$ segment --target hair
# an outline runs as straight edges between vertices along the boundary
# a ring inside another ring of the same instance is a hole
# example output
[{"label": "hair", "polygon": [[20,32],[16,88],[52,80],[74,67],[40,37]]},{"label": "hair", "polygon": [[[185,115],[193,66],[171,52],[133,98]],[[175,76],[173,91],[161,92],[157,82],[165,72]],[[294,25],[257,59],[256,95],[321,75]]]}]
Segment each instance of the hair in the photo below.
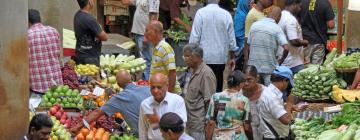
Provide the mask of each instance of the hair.
[{"label": "hair", "polygon": [[218,4],[220,1],[221,0],[207,0],[207,4]]},{"label": "hair", "polygon": [[153,26],[154,29],[160,31],[158,32],[163,33],[163,24],[159,21],[152,21],[149,23],[152,27]]},{"label": "hair", "polygon": [[259,0],[253,0],[254,3],[257,4]]},{"label": "hair", "polygon": [[40,12],[38,10],[34,9],[29,9],[28,12],[29,23],[33,24],[38,23],[42,22],[41,21]]},{"label": "hair", "polygon": [[164,131],[164,132],[168,132],[170,130],[175,133],[180,133],[184,131],[183,121],[180,116],[175,113],[171,112],[167,112],[169,113],[164,114],[161,118],[159,123],[160,129]]},{"label": "hair", "polygon": [[186,45],[185,45],[183,49],[183,52],[187,51],[191,51],[189,52],[193,55],[199,56],[197,57],[203,58],[203,50],[200,46],[199,48],[199,45],[194,43],[190,43]]},{"label": "hair", "polygon": [[288,78],[275,74],[271,74],[271,76],[270,81],[273,82],[280,82],[286,80],[288,80]]},{"label": "hair", "polygon": [[82,9],[86,6],[88,5],[89,0],[77,0],[78,3],[80,8]]},{"label": "hair", "polygon": [[257,78],[258,74],[258,72],[255,66],[251,65],[247,65],[249,66],[246,66],[244,70],[244,74],[249,74],[249,75],[254,77]]},{"label": "hair", "polygon": [[39,113],[41,114],[36,114],[32,119],[30,122],[29,128],[28,131],[30,132],[33,127],[37,130],[39,130],[44,127],[51,128],[52,128],[53,124],[52,121],[48,115],[43,113]]},{"label": "hair", "polygon": [[289,6],[295,4],[300,4],[301,2],[301,0],[285,0],[285,6]]},{"label": "hair", "polygon": [[229,88],[232,88],[238,86],[240,83],[245,82],[244,74],[239,70],[237,70],[233,71],[228,77],[227,80],[227,84]]}]

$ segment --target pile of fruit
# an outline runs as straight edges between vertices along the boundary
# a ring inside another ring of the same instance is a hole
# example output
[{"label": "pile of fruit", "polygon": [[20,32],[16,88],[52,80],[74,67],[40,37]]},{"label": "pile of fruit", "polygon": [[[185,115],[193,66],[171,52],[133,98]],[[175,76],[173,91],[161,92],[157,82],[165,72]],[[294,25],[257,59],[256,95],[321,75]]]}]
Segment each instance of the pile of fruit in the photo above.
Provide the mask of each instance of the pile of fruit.
[{"label": "pile of fruit", "polygon": [[68,118],[67,114],[59,104],[56,104],[56,105],[50,108],[48,113],[50,116],[54,116],[56,119],[60,121],[60,124],[65,125],[66,128],[69,128],[70,126],[71,121],[70,118]]},{"label": "pile of fruit", "polygon": [[87,65],[79,64],[81,65],[77,65],[75,68],[76,72],[80,75],[84,75],[95,76],[98,74],[99,70],[99,69],[96,65],[86,64]]},{"label": "pile of fruit", "polygon": [[70,63],[67,62],[61,69],[62,73],[62,77],[63,79],[64,85],[68,85],[71,89],[77,89],[79,87],[79,83],[78,80],[77,75],[73,67]]},{"label": "pile of fruit", "polygon": [[104,115],[105,116],[100,117],[96,122],[96,123],[95,127],[98,128],[103,128],[107,131],[111,132],[115,131],[113,130],[115,126],[115,122],[113,117],[108,117]]},{"label": "pile of fruit", "polygon": [[84,128],[82,128],[78,134],[77,133],[76,140],[109,140],[110,136],[110,132],[106,131],[104,128],[100,128],[96,129],[97,128],[92,128],[92,129],[90,132],[88,129]]},{"label": "pile of fruit", "polygon": [[360,101],[360,90],[351,90],[341,89],[338,85],[334,85],[333,87],[332,96],[331,96],[333,100],[339,103],[343,103],[347,101],[350,102]]},{"label": "pile of fruit", "polygon": [[81,109],[83,106],[83,100],[77,89],[73,90],[69,88],[70,87],[66,85],[64,86],[60,85],[50,89],[47,92],[46,91],[44,96],[42,96],[42,101],[40,105],[42,107],[51,107],[58,103],[63,107],[66,108],[77,108]]},{"label": "pile of fruit", "polygon": [[59,120],[56,119],[56,117],[52,116],[51,115],[51,119],[54,125],[53,124],[52,130],[50,134],[50,136],[51,140],[71,140],[71,135],[70,133],[66,131],[65,126],[61,124]]},{"label": "pile of fruit", "polygon": [[116,75],[119,71],[120,70],[126,70],[130,73],[134,73],[136,72],[143,71],[146,67],[146,61],[142,58],[135,58],[135,56],[133,55],[129,56],[121,54],[118,55],[118,56],[106,54],[107,55],[101,55],[100,58],[100,66],[104,71],[106,74],[111,75],[111,74]]},{"label": "pile of fruit", "polygon": [[343,57],[337,60],[334,64],[334,68],[337,69],[355,69],[359,68],[360,52],[355,52],[348,56]]},{"label": "pile of fruit", "polygon": [[125,134],[121,136],[117,134],[113,135],[110,137],[110,140],[138,140],[138,138],[132,135],[129,135]]},{"label": "pile of fruit", "polygon": [[332,90],[332,86],[337,83],[335,70],[322,67],[314,65],[315,66],[310,66],[310,67],[301,71],[294,76],[295,81],[295,85],[293,89],[292,90],[292,94],[300,98],[305,100],[312,101],[326,100],[330,99],[329,96]]}]

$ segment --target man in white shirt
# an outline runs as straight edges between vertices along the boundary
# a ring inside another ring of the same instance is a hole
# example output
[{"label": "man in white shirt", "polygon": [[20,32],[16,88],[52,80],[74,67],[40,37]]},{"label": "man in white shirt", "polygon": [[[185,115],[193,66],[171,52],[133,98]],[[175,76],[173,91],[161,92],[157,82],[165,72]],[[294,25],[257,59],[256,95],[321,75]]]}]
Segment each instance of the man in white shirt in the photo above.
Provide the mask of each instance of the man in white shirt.
[{"label": "man in white shirt", "polygon": [[260,121],[260,133],[261,131],[265,140],[278,139],[276,140],[282,139],[286,139],[288,136],[290,128],[289,124],[291,123],[292,119],[290,112],[293,106],[290,104],[285,105],[282,98],[283,94],[282,91],[287,89],[289,82],[292,86],[294,83],[292,76],[293,76],[291,71],[288,67],[284,66],[278,66],[274,71],[271,76],[271,83],[265,90],[261,96],[257,104],[257,107],[259,111]]},{"label": "man in white shirt", "polygon": [[139,140],[163,140],[159,127],[159,124],[161,116],[169,112],[173,112],[180,116],[183,121],[185,126],[187,119],[187,115],[186,110],[185,103],[182,97],[173,93],[167,92],[168,88],[168,81],[167,77],[163,74],[158,73],[154,74],[150,78],[150,88],[152,96],[153,97],[149,97],[142,102],[140,107],[139,126]]},{"label": "man in white shirt", "polygon": [[[293,73],[294,74],[303,69],[304,69],[304,48],[302,48],[307,46],[309,42],[307,40],[303,40],[301,26],[294,15],[298,14],[300,12],[301,8],[301,0],[285,0],[285,9],[282,11],[281,18],[278,24],[282,29],[286,35],[287,39],[289,43],[289,51],[288,55],[284,61],[281,65],[289,67]],[[283,48],[279,47],[277,56],[280,57],[282,56]]]},{"label": "man in white shirt", "polygon": [[215,75],[217,80],[217,86],[216,91],[221,93],[223,85],[223,73],[225,68],[225,64],[228,62],[232,68],[235,65],[234,54],[238,49],[236,45],[236,41],[235,37],[233,21],[232,17],[229,12],[221,8],[220,8],[218,4],[219,0],[208,0],[208,5],[198,10],[195,16],[189,41],[189,43],[195,43],[199,45],[204,51],[204,62],[211,68]]}]

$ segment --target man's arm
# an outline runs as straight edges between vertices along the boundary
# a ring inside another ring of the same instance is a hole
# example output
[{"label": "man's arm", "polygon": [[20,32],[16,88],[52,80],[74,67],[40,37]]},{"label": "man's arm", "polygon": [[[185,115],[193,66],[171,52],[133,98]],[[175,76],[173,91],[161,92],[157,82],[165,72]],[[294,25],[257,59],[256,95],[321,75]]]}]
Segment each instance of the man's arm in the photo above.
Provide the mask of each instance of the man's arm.
[{"label": "man's arm", "polygon": [[284,45],[283,47],[284,49],[281,57],[278,61],[279,65],[281,65],[284,61],[288,55],[289,51],[288,49],[288,45]]},{"label": "man's arm", "polygon": [[191,32],[191,26],[187,24],[178,17],[175,17],[171,19],[174,20],[174,21],[182,26],[184,26],[187,32]]},{"label": "man's arm", "polygon": [[236,44],[236,39],[234,30],[234,26],[233,21],[231,16],[227,17],[230,19],[228,24],[228,30],[227,34],[228,32],[229,42],[230,40],[229,45],[229,62],[228,62],[231,69],[231,71],[234,67],[235,69],[235,51],[239,51],[237,50],[239,49]]},{"label": "man's arm", "polygon": [[327,22],[327,25],[329,29],[333,29],[335,27],[335,23],[334,20],[331,20]]},{"label": "man's arm", "polygon": [[[92,111],[88,116],[84,117],[84,120],[88,123],[90,124],[95,121],[99,118],[105,114],[101,109],[97,109],[97,110]],[[84,125],[81,121],[81,123],[79,123],[75,126],[70,129],[70,132],[74,134],[77,134],[80,129],[84,127]]]},{"label": "man's arm", "polygon": [[244,124],[244,130],[246,135],[249,140],[252,140],[253,138],[253,134],[252,130],[251,123],[250,121],[245,121]]},{"label": "man's arm", "polygon": [[168,91],[170,92],[174,92],[176,81],[176,69],[172,70],[169,70],[168,79],[169,77],[169,87]]},{"label": "man's arm", "polygon": [[[244,47],[244,51],[243,49],[244,55],[244,61],[243,59],[244,63],[244,67],[242,68],[245,68],[247,66],[249,57],[249,44],[245,42]],[[247,37],[246,36],[245,41],[247,41]]]},{"label": "man's arm", "polygon": [[289,42],[292,46],[297,47],[306,47],[309,43],[307,40],[295,39],[291,40],[289,40]]},{"label": "man's arm", "polygon": [[97,35],[97,39],[98,38],[102,41],[107,41],[108,37],[106,33],[102,30],[100,34]]},{"label": "man's arm", "polygon": [[201,13],[198,11],[195,16],[193,23],[191,32],[190,36],[189,43],[193,43],[200,44],[200,40],[202,32],[202,20]]},{"label": "man's arm", "polygon": [[148,128],[149,130],[146,120],[144,110],[143,111],[142,104],[140,108],[139,119],[138,125],[139,127],[139,140],[147,140],[148,138]]},{"label": "man's arm", "polygon": [[210,100],[213,94],[216,93],[216,78],[214,74],[212,73],[214,72],[210,72],[207,74],[205,74],[204,78],[200,86],[201,86],[201,93],[203,97],[205,106],[205,111],[207,111],[209,106]]}]

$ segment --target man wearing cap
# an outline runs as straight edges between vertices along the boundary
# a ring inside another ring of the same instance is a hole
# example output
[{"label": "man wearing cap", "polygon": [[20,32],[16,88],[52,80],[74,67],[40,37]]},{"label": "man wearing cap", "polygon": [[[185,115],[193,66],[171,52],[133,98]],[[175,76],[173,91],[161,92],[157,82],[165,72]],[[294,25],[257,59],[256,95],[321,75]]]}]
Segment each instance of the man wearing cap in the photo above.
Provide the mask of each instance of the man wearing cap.
[{"label": "man wearing cap", "polygon": [[273,72],[270,79],[271,83],[265,90],[261,96],[257,105],[259,111],[260,121],[260,133],[261,131],[264,138],[264,140],[271,139],[285,139],[289,136],[290,124],[292,120],[291,112],[292,104],[285,104],[282,98],[283,94],[282,91],[286,90],[289,84],[294,85],[293,78],[292,80],[293,75],[291,71],[288,67],[284,66],[278,66]]},{"label": "man wearing cap", "polygon": [[184,132],[185,127],[183,126],[184,122],[181,118],[180,116],[175,113],[171,112],[167,113],[165,113],[161,118],[159,124],[160,130],[162,134],[162,137],[166,140],[196,140]]}]

